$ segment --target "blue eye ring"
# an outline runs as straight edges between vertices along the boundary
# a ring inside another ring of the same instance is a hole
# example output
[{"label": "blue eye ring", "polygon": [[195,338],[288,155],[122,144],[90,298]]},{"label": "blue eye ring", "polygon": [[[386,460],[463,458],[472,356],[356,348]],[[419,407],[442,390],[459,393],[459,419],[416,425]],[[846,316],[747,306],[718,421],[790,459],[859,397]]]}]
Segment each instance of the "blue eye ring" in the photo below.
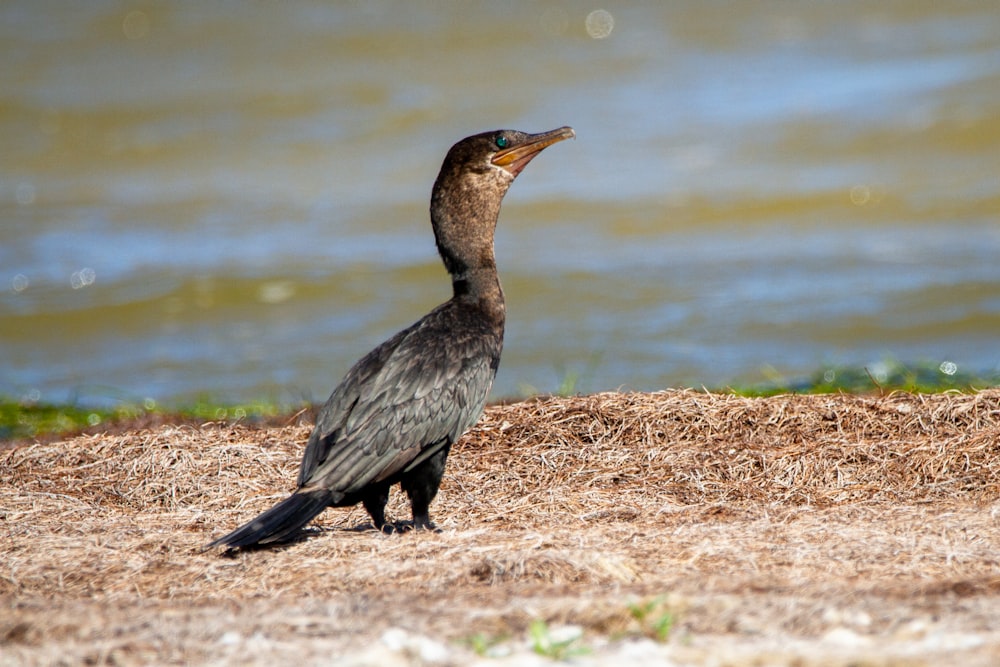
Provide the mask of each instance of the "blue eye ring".
[{"label": "blue eye ring", "polygon": [[510,141],[506,137],[502,136],[498,136],[495,141],[496,146],[501,149],[508,147]]}]

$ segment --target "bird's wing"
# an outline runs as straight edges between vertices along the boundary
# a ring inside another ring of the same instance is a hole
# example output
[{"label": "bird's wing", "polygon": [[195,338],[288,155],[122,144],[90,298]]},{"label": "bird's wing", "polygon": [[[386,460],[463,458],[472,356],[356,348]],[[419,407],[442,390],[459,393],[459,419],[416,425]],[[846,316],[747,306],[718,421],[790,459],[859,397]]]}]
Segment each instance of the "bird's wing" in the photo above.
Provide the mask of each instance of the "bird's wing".
[{"label": "bird's wing", "polygon": [[413,326],[391,338],[355,364],[322,409],[306,449],[299,475],[299,487],[324,488],[347,496],[374,482],[386,481],[417,460],[458,439],[481,415],[499,360],[501,338],[488,326],[456,316],[446,304]]}]

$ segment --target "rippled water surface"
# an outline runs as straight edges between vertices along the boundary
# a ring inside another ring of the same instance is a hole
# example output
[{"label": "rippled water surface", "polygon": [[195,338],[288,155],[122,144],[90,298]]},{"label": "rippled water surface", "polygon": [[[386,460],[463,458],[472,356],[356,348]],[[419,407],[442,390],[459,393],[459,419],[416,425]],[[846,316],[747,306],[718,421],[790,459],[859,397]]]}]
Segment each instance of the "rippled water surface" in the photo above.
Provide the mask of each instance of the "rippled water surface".
[{"label": "rippled water surface", "polygon": [[1000,7],[993,2],[607,3],[600,14],[580,3],[242,3],[50,2],[9,0],[0,9],[0,394],[48,399],[177,401],[203,392],[226,401],[265,397],[323,399],[355,359],[450,295],[426,216],[430,188],[447,147],[465,135],[502,126],[534,131],[572,124],[579,139],[550,148],[524,171],[507,196],[496,240],[499,264],[508,299],[508,333],[495,396],[554,390],[570,376],[580,391],[754,382],[769,374],[804,375],[825,364],[865,365],[884,358],[955,363],[960,370],[1000,371]]}]

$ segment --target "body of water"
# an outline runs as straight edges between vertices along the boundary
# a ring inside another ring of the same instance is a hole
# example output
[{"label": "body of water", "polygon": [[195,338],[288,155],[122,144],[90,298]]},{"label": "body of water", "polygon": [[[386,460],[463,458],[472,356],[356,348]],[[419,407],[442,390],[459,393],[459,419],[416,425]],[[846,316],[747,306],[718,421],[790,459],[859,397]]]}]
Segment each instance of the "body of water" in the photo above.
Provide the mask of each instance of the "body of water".
[{"label": "body of water", "polygon": [[369,349],[450,296],[450,283],[436,255],[427,212],[431,184],[450,144],[468,134],[504,127],[535,132],[571,124],[579,138],[550,148],[524,171],[506,198],[497,234],[498,262],[508,301],[508,338],[493,397],[553,390],[574,376],[578,391],[756,382],[769,375],[802,376],[826,364],[869,365],[889,357],[983,373],[1000,372],[1000,7],[993,2],[609,3],[600,8],[578,3],[72,2],[9,0],[0,14],[0,394],[48,401],[183,400],[200,393],[220,400],[325,398],[349,366]]}]

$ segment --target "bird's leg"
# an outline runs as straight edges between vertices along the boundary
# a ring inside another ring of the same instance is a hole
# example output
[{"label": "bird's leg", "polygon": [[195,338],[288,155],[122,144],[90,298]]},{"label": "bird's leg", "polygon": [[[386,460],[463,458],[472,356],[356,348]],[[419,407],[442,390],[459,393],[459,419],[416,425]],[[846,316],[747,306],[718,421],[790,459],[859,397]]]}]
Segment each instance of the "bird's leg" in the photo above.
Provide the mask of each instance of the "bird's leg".
[{"label": "bird's leg", "polygon": [[385,512],[385,507],[387,503],[390,486],[387,484],[377,484],[369,487],[364,493],[362,500],[363,505],[371,517],[374,527],[381,532],[391,532],[391,526],[389,531],[386,531]]},{"label": "bird's leg", "polygon": [[444,471],[450,445],[445,445],[442,449],[415,468],[401,480],[401,485],[410,498],[414,529],[436,530],[435,526],[431,523],[429,515],[429,505],[437,493]]}]

